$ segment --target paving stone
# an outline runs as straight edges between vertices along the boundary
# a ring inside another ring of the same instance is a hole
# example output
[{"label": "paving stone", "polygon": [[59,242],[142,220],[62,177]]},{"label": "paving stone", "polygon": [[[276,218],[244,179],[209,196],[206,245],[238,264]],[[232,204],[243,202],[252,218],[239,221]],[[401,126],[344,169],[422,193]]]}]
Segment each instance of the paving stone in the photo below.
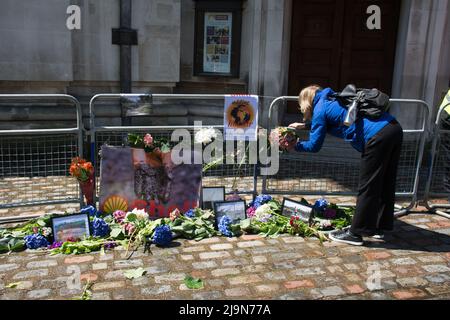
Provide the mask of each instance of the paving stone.
[{"label": "paving stone", "polygon": [[303,238],[299,237],[284,237],[283,236],[282,241],[288,244],[299,243],[303,243],[306,241]]},{"label": "paving stone", "polygon": [[199,254],[201,260],[202,259],[211,259],[226,258],[230,257],[230,253],[226,251],[215,251],[211,252],[203,252]]},{"label": "paving stone", "polygon": [[230,297],[247,297],[251,295],[251,293],[249,289],[245,287],[235,287],[237,288],[233,288],[225,289],[225,296]]},{"label": "paving stone", "polygon": [[416,287],[425,286],[429,283],[424,279],[419,277],[410,277],[408,278],[401,278],[397,279],[397,281],[401,286],[406,287]]},{"label": "paving stone", "polygon": [[391,254],[387,252],[383,251],[380,251],[376,252],[368,252],[364,253],[364,256],[369,260],[375,260],[386,259],[392,256],[391,255]]},{"label": "paving stone", "polygon": [[147,277],[143,276],[143,277],[136,278],[131,281],[133,286],[141,286],[148,285],[149,283],[149,279]]},{"label": "paving stone", "polygon": [[213,300],[222,298],[223,296],[222,292],[218,291],[211,291],[207,292],[202,292],[196,293],[192,295],[193,300]]},{"label": "paving stone", "polygon": [[421,267],[426,271],[430,273],[437,273],[446,272],[450,272],[450,268],[448,266],[444,265],[425,265]]},{"label": "paving stone", "polygon": [[206,269],[213,268],[217,267],[217,263],[216,262],[212,260],[213,261],[205,261],[197,262],[193,262],[192,265],[194,269]]},{"label": "paving stone", "polygon": [[107,269],[107,263],[95,263],[97,264],[93,264],[92,267],[93,270],[102,270]]},{"label": "paving stone", "polygon": [[430,282],[433,283],[439,283],[450,282],[450,276],[444,273],[442,274],[434,274],[425,276],[425,279]]},{"label": "paving stone", "polygon": [[168,273],[170,274],[166,274],[155,276],[155,281],[156,283],[175,282],[181,281],[185,279],[186,274],[182,273]]},{"label": "paving stone", "polygon": [[221,287],[225,286],[225,281],[221,279],[209,279],[211,280],[207,280],[207,285],[213,287]]},{"label": "paving stone", "polygon": [[0,266],[0,273],[2,273],[8,271],[15,270],[19,268],[19,265],[17,264],[3,264],[1,265]]},{"label": "paving stone", "polygon": [[171,292],[172,291],[172,287],[169,285],[162,285],[160,286],[155,286],[141,289],[141,294],[146,295],[150,295],[154,296]]},{"label": "paving stone", "polygon": [[392,292],[393,296],[397,299],[402,299],[400,300],[407,299],[418,299],[422,298],[426,296],[426,294],[423,290],[417,289],[410,289],[406,290],[397,290]]},{"label": "paving stone", "polygon": [[279,290],[280,286],[277,284],[261,284],[263,285],[258,285],[254,287],[257,292],[265,294],[271,292],[275,292]]},{"label": "paving stone", "polygon": [[239,250],[235,250],[234,249],[233,254],[238,257],[241,256],[245,256],[249,254],[244,250],[240,249]]},{"label": "paving stone", "polygon": [[112,289],[121,288],[125,286],[125,281],[113,281],[109,282],[105,282],[95,283],[92,287],[93,290],[95,291],[99,291],[103,290]]},{"label": "paving stone", "polygon": [[253,283],[262,281],[262,279],[257,275],[251,274],[253,275],[246,275],[234,277],[229,279],[229,283],[232,285],[239,285]]},{"label": "paving stone", "polygon": [[222,265],[225,266],[229,267],[234,266],[238,266],[247,265],[250,263],[248,259],[242,258],[238,258],[234,259],[227,259],[222,261]]},{"label": "paving stone", "polygon": [[276,262],[273,264],[275,269],[292,269],[296,267],[292,262]]},{"label": "paving stone", "polygon": [[305,259],[298,260],[296,261],[297,265],[306,267],[307,266],[321,266],[325,264],[325,260],[323,259],[313,258],[309,259],[307,258],[303,258]]},{"label": "paving stone", "polygon": [[15,275],[14,275],[13,279],[21,279],[35,277],[43,277],[48,275],[48,269],[33,269],[35,270],[24,271],[20,272]]},{"label": "paving stone", "polygon": [[285,288],[289,289],[306,288],[314,288],[315,286],[314,282],[311,280],[298,280],[294,281],[288,281],[284,283]]},{"label": "paving stone", "polygon": [[345,291],[340,287],[336,286],[333,286],[322,289],[320,289],[321,294],[326,297],[333,296],[337,296],[345,294]]},{"label": "paving stone", "polygon": [[264,273],[264,278],[265,278],[271,281],[275,281],[282,280],[286,279],[286,275],[282,272],[280,271],[276,271],[274,272],[269,272],[265,274]]},{"label": "paving stone", "polygon": [[92,295],[92,300],[111,300],[111,296],[109,292],[94,292]]},{"label": "paving stone", "polygon": [[118,279],[125,279],[124,270],[116,270],[114,271],[110,271],[105,274],[104,277],[105,280]]},{"label": "paving stone", "polygon": [[90,255],[86,255],[82,256],[77,256],[69,257],[64,260],[64,263],[69,264],[79,264],[89,262],[93,260],[94,260],[94,256]]},{"label": "paving stone", "polygon": [[358,294],[362,293],[366,290],[359,285],[358,284],[355,284],[351,285],[347,285],[346,287],[347,291],[351,294]]},{"label": "paving stone", "polygon": [[256,240],[254,241],[238,242],[237,245],[240,248],[251,248],[255,247],[264,246],[265,244],[261,241]]},{"label": "paving stone", "polygon": [[443,257],[437,256],[420,256],[416,258],[424,263],[434,263],[445,262],[445,259]]},{"label": "paving stone", "polygon": [[157,274],[167,272],[171,269],[168,268],[168,266],[155,265],[156,266],[151,266],[143,269],[147,270],[146,271],[146,273],[151,275],[153,274]]},{"label": "paving stone", "polygon": [[291,271],[291,273],[295,276],[303,276],[314,275],[318,275],[325,274],[325,273],[322,268],[318,267],[314,268],[303,268]]},{"label": "paving stone", "polygon": [[299,291],[300,292],[287,293],[277,297],[274,299],[283,300],[305,300],[309,298],[308,296],[305,292]]},{"label": "paving stone", "polygon": [[114,264],[114,268],[118,269],[119,268],[133,268],[142,267],[143,265],[143,264],[142,260],[138,259],[136,260],[122,260],[114,261],[113,266]]},{"label": "paving stone", "polygon": [[397,265],[413,265],[417,264],[417,261],[411,258],[407,257],[405,258],[397,258],[389,260],[392,264]]},{"label": "paving stone", "polygon": [[254,264],[255,263],[265,263],[267,262],[267,258],[264,256],[255,256],[252,259]]},{"label": "paving stone", "polygon": [[195,246],[191,247],[187,247],[182,249],[183,252],[199,252],[206,251],[206,247],[204,246]]},{"label": "paving stone", "polygon": [[233,249],[233,245],[228,243],[224,243],[222,244],[216,244],[210,245],[210,249],[213,250],[224,250]]},{"label": "paving stone", "polygon": [[41,289],[39,290],[34,290],[30,291],[27,293],[27,297],[31,299],[39,299],[48,297],[50,295],[52,290],[50,289]]},{"label": "paving stone", "polygon": [[243,267],[242,268],[242,272],[255,273],[260,273],[266,271],[267,271],[267,269],[265,265],[248,265]]}]

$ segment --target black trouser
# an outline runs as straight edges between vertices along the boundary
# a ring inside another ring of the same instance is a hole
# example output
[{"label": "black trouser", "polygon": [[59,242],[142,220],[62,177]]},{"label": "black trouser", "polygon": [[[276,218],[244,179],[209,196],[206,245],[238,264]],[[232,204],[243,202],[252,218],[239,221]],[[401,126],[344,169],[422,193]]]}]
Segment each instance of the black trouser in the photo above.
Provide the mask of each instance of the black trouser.
[{"label": "black trouser", "polygon": [[369,236],[374,234],[376,230],[384,230],[388,231],[393,229],[395,196],[395,190],[397,170],[403,137],[403,133],[402,128],[398,122],[393,120],[368,141],[362,154],[358,195],[355,213],[350,231],[355,234]]}]

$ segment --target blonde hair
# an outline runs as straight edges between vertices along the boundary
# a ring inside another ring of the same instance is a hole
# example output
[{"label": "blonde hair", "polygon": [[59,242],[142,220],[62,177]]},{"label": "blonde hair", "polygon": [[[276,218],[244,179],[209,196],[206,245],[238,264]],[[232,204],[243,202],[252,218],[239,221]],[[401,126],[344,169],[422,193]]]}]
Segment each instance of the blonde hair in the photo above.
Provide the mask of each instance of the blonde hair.
[{"label": "blonde hair", "polygon": [[298,101],[300,108],[301,113],[303,114],[304,120],[309,120],[312,118],[313,108],[313,102],[317,91],[323,89],[318,85],[311,85],[301,90]]}]

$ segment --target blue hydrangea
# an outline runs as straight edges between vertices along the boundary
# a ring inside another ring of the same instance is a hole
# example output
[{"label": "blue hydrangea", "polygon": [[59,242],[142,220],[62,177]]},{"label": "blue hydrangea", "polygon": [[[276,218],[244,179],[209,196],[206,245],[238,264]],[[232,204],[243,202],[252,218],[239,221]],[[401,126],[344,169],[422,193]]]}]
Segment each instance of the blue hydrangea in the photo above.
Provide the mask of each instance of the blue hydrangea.
[{"label": "blue hydrangea", "polygon": [[49,242],[48,241],[45,237],[38,233],[33,234],[29,235],[28,235],[24,237],[25,243],[27,248],[30,249],[37,249],[43,247],[47,247],[49,246]]},{"label": "blue hydrangea", "polygon": [[109,233],[109,227],[108,225],[103,219],[95,217],[91,225],[92,227],[93,236],[98,237],[104,237],[108,235]]},{"label": "blue hydrangea", "polygon": [[264,195],[264,194],[256,197],[250,204],[250,206],[254,207],[256,209],[260,207],[262,205],[272,200],[272,197],[269,195]]},{"label": "blue hydrangea", "polygon": [[184,215],[189,218],[193,218],[195,217],[195,213],[193,209],[188,210],[187,213],[186,211]]},{"label": "blue hydrangea", "polygon": [[172,232],[169,226],[167,225],[160,225],[155,228],[155,229],[152,240],[154,244],[161,246],[167,246],[171,243],[172,239]]},{"label": "blue hydrangea", "polygon": [[84,214],[87,213],[90,217],[98,216],[98,212],[96,208],[94,206],[90,205],[85,207],[80,210],[80,213]]},{"label": "blue hydrangea", "polygon": [[328,206],[329,204],[327,200],[323,198],[321,199],[319,199],[315,202],[314,207],[317,210],[321,212],[324,212]]},{"label": "blue hydrangea", "polygon": [[230,229],[230,226],[232,222],[231,218],[230,218],[227,216],[222,216],[219,221],[218,226],[218,228],[221,234],[227,237],[232,237],[233,235],[233,234]]}]

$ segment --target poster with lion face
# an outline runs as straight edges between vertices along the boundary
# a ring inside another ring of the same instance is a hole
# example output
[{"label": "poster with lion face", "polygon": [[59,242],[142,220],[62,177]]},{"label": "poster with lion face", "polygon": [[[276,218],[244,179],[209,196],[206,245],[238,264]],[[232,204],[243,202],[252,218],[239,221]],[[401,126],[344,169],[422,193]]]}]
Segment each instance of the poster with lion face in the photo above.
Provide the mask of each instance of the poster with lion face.
[{"label": "poster with lion face", "polygon": [[118,147],[104,145],[101,147],[100,182],[99,202],[101,212],[112,213],[117,210],[129,211],[135,208],[145,209],[151,218],[168,217],[173,210],[178,209],[183,212],[198,206],[202,173],[202,166],[194,164],[182,164],[176,165],[171,161],[171,152],[146,152],[142,149],[126,147]]},{"label": "poster with lion face", "polygon": [[229,95],[225,97],[224,112],[224,121],[225,139],[228,140],[251,141],[256,141],[257,137],[258,119],[258,104],[259,106],[258,96],[250,95]]}]

